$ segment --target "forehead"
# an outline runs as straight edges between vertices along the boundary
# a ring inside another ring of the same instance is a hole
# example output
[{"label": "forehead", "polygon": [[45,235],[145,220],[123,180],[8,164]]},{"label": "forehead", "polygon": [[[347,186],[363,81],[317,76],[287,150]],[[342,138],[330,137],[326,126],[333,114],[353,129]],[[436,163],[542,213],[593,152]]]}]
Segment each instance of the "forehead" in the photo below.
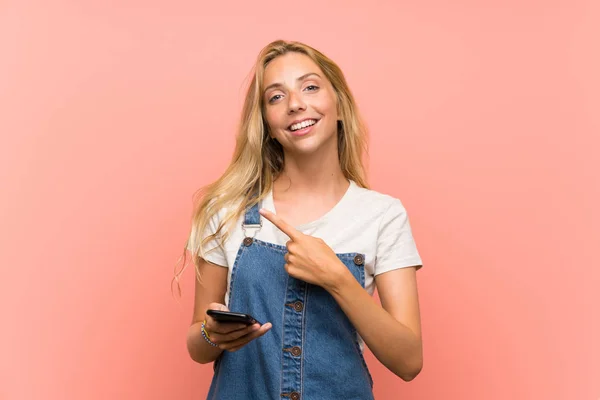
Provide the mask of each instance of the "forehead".
[{"label": "forehead", "polygon": [[263,87],[276,82],[287,84],[293,84],[297,78],[310,72],[318,73],[322,78],[324,76],[321,70],[315,62],[309,57],[303,54],[294,52],[291,52],[277,57],[270,62],[265,69],[263,81]]}]

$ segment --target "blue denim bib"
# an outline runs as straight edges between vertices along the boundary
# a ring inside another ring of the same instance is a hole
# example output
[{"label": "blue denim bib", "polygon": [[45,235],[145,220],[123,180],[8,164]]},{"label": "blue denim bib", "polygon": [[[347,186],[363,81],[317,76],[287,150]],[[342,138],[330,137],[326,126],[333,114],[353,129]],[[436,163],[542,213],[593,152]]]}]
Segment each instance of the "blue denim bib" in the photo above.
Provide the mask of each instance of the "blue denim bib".
[{"label": "blue denim bib", "polygon": [[[291,277],[284,268],[287,247],[262,241],[246,236],[238,251],[233,268],[230,282],[228,306],[231,311],[250,314],[262,323],[271,322],[273,327],[263,336],[249,343],[236,352],[224,351],[214,364],[214,373],[207,399],[213,400],[328,400],[373,399],[372,388],[373,382],[359,346],[357,331],[332,296],[322,288]],[[336,254],[360,284],[364,287],[364,255],[356,253]],[[258,204],[246,210],[243,228],[260,228],[262,224]]]}]

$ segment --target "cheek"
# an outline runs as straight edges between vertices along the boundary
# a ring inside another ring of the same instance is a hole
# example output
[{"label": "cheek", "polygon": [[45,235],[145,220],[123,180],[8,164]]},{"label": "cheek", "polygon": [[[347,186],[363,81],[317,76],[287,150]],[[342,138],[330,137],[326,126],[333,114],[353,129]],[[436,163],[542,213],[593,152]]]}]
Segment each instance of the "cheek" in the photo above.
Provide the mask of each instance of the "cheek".
[{"label": "cheek", "polygon": [[270,131],[271,129],[271,132],[276,125],[277,127],[276,120],[276,119],[272,111],[266,111],[264,115],[264,118],[267,125]]},{"label": "cheek", "polygon": [[284,124],[286,119],[282,117],[281,112],[276,109],[276,107],[272,107],[267,110],[265,114],[265,118],[268,125],[271,130],[281,128]]},{"label": "cheek", "polygon": [[329,122],[334,121],[336,121],[338,116],[337,113],[337,107],[335,102],[330,100],[328,100],[322,104],[319,110],[322,114],[326,115]]},{"label": "cheek", "polygon": [[337,119],[337,104],[336,99],[334,94],[330,94],[322,99],[320,99],[319,103],[316,107],[323,113],[334,119]]}]

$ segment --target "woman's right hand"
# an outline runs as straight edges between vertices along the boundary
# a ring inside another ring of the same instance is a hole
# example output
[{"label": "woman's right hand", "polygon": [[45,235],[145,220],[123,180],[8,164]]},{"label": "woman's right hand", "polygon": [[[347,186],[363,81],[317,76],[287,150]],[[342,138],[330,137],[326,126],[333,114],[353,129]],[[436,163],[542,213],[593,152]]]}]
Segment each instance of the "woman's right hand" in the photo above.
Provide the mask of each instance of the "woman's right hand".
[{"label": "woman's right hand", "polygon": [[[207,314],[206,317],[205,329],[213,343],[217,344],[219,349],[225,350],[231,352],[237,351],[251,341],[265,334],[272,327],[272,323],[266,323],[262,325],[258,324],[248,325],[236,323],[220,323]],[[217,303],[209,303],[208,309],[224,311],[230,311],[225,305]]]}]

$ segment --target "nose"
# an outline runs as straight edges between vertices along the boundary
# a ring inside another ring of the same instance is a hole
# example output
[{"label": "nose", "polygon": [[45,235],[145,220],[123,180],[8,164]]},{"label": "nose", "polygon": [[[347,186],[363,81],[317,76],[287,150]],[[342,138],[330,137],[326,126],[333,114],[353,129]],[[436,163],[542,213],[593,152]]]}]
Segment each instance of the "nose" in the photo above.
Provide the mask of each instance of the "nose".
[{"label": "nose", "polygon": [[305,110],[306,109],[306,105],[303,100],[301,95],[295,93],[295,92],[291,91],[288,96],[288,112],[289,114],[296,113],[301,110]]}]

